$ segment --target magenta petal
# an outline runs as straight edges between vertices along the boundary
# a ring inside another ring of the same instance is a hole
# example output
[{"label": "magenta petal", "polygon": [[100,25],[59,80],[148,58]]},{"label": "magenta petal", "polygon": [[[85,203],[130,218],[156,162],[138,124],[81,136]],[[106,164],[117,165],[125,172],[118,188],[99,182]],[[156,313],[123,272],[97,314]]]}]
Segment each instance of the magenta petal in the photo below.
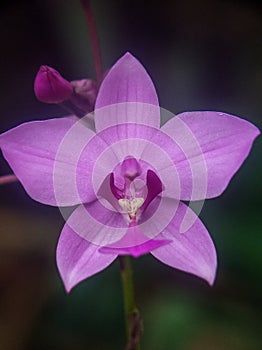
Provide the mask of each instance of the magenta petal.
[{"label": "magenta petal", "polygon": [[57,248],[57,265],[66,290],[68,292],[79,283],[85,279],[99,272],[108,266],[116,259],[117,255],[115,254],[103,254],[99,252],[100,246],[97,246],[87,241],[74,232],[66,223],[60,236]]},{"label": "magenta petal", "polygon": [[141,208],[142,211],[144,211],[152,201],[155,197],[163,191],[163,186],[160,179],[159,178],[155,173],[154,171],[150,170],[148,170],[147,173],[147,189],[148,191],[147,196],[144,203]]},{"label": "magenta petal", "polygon": [[[110,189],[111,195],[113,195],[114,198],[118,200],[124,196],[123,193],[123,188],[122,190],[118,188],[115,184],[115,178],[114,173],[112,173],[109,175],[110,181],[109,179],[109,184],[108,188]],[[103,194],[102,194],[104,198],[108,200],[111,204],[112,201],[110,201],[110,196],[107,197]],[[106,182],[106,180],[109,178],[106,178],[105,182],[104,181],[103,186]],[[102,193],[101,191],[98,193]]]},{"label": "magenta petal", "polygon": [[170,242],[170,240],[164,239],[157,240],[155,239],[150,239],[143,234],[140,230],[138,226],[132,223],[131,223],[124,237],[117,242],[104,247],[100,248],[100,252],[105,253],[114,253],[120,255],[131,255],[135,257],[138,257],[144,254],[146,254],[153,250]]},{"label": "magenta petal", "polygon": [[127,53],[121,57],[109,71],[101,85],[96,102],[96,109],[115,104],[127,102],[136,102],[155,105],[158,105],[158,98],[154,86],[150,77],[140,62],[130,53]]},{"label": "magenta petal", "polygon": [[[96,193],[98,192],[105,179],[109,180],[108,175],[111,172],[131,154],[134,158],[139,159],[145,148],[148,144],[148,140],[150,140],[156,131],[156,129],[144,125],[126,124],[115,126],[102,131],[94,136],[87,144],[79,158],[79,164],[84,165],[86,164],[92,173],[92,176],[84,177],[77,177],[77,181],[84,189],[84,186],[88,192],[93,187]],[[115,178],[116,185],[119,189],[117,176]]]},{"label": "magenta petal", "polygon": [[128,225],[126,221],[120,213],[116,211],[110,206],[110,209],[103,205],[105,201],[97,200],[90,203],[83,205],[78,206],[73,212],[67,220],[67,225],[70,226],[73,231],[86,240],[100,247],[108,245],[118,241],[125,235]]},{"label": "magenta petal", "polygon": [[[215,278],[217,265],[216,250],[207,230],[193,211],[187,206],[180,202],[175,215],[170,223],[162,233],[161,238],[173,240],[172,242],[151,252],[157,259],[170,266],[195,275],[207,281],[211,286],[213,283]],[[190,228],[185,233],[181,233],[181,228],[184,224],[186,219],[189,223]]]},{"label": "magenta petal", "polygon": [[0,147],[5,158],[29,195],[34,199],[45,204],[57,206],[68,206],[82,203],[83,199],[88,202],[96,198],[92,188],[86,189],[85,184],[80,185],[75,182],[76,175],[84,180],[89,172],[88,164],[78,164],[78,159],[84,146],[94,134],[91,130],[86,127],[83,123],[78,122],[73,118],[58,118],[44,121],[38,121],[25,123],[0,135]]},{"label": "magenta petal", "polygon": [[36,96],[41,102],[48,103],[60,103],[64,101],[70,97],[73,93],[73,88],[70,83],[61,76],[54,68],[47,66],[41,66],[36,76],[34,83],[34,91]]},{"label": "magenta petal", "polygon": [[[258,129],[252,124],[245,120],[224,113],[214,112],[185,112],[169,120],[161,129],[164,132],[171,137],[178,146],[174,150],[172,156],[176,169],[179,174],[181,192],[180,199],[185,200],[198,200],[215,197],[219,195],[224,191],[232,177],[242,164],[248,155],[254,140],[260,133]],[[181,158],[181,149],[184,154]]]},{"label": "magenta petal", "polygon": [[171,241],[168,240],[150,240],[140,245],[129,247],[121,247],[117,248],[113,247],[104,247],[100,248],[99,252],[106,254],[129,255],[130,255],[136,258],[149,253],[151,251],[157,248],[167,244]]},{"label": "magenta petal", "polygon": [[95,120],[96,130],[100,131],[112,125],[126,123],[134,123],[145,124],[158,128],[160,124],[160,115],[157,95],[153,84],[150,77],[145,69],[137,59],[129,53],[127,53],[117,61],[106,76],[100,87],[95,106]]},{"label": "magenta petal", "polygon": [[118,195],[118,189],[115,187],[114,182],[114,174],[112,173],[110,173],[104,180],[97,193],[97,195],[107,200],[107,202],[111,204],[113,208],[114,208],[118,211],[120,208],[118,203],[118,199],[122,197]]}]

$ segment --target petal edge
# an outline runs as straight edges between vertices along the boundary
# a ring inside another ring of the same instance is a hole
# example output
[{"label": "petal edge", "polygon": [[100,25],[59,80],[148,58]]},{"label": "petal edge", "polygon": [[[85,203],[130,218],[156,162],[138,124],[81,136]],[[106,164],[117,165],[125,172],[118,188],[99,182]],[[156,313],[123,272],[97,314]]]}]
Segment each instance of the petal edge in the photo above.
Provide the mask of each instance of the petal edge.
[{"label": "petal edge", "polygon": [[74,232],[66,223],[60,235],[58,243],[56,256],[58,269],[64,284],[66,291],[69,293],[77,284],[99,272],[107,267],[116,259],[117,255],[115,254],[103,254],[99,252],[100,247],[93,244],[87,241]]}]

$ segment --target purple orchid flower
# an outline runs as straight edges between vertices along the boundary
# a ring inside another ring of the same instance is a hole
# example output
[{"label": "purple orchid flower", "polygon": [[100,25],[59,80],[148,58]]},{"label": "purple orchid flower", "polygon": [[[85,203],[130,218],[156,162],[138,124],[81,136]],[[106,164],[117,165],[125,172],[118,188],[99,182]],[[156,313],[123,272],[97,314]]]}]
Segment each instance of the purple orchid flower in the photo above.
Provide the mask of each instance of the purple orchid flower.
[{"label": "purple orchid flower", "polygon": [[57,248],[57,264],[67,292],[81,281],[104,269],[114,261],[118,255],[131,255],[135,257],[149,253],[167,265],[198,276],[212,285],[215,280],[217,261],[215,248],[207,230],[198,217],[183,201],[197,201],[218,196],[224,191],[232,177],[246,158],[259,131],[254,125],[240,118],[219,112],[185,112],[171,118],[160,129],[160,117],[161,113],[155,88],[145,69],[130,53],[126,53],[111,69],[102,83],[97,97],[94,114],[96,133],[86,126],[85,118],[79,119],[70,117],[25,123],[0,135],[0,146],[5,158],[24,187],[29,196],[42,203],[60,207],[62,214],[64,207],[77,205],[62,229]]}]

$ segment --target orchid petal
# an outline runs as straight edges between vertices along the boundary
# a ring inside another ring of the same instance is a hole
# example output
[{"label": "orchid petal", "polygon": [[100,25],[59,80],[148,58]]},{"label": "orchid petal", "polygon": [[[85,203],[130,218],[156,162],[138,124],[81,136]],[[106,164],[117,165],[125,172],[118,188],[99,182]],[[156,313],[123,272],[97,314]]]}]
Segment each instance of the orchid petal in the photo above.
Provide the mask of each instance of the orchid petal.
[{"label": "orchid petal", "polygon": [[155,88],[151,79],[144,67],[133,55],[127,52],[114,65],[107,74],[101,85],[96,102],[96,108],[100,108],[117,103],[128,102],[137,102],[158,105],[158,99]]},{"label": "orchid petal", "polygon": [[[25,123],[0,135],[0,146],[5,158],[29,195],[34,199],[45,204],[57,206],[68,206],[78,204],[84,201],[93,201],[95,197],[92,187],[88,188],[84,187],[84,181],[89,175],[89,170],[88,163],[82,164],[78,163],[78,158],[87,142],[94,134],[91,130],[86,127],[84,123],[77,122],[75,118],[66,118],[54,119],[43,121],[37,121]],[[76,189],[75,175],[82,178],[82,188],[80,183]]]},{"label": "orchid petal", "polygon": [[[91,187],[94,187],[94,191],[98,193],[100,188],[110,172],[115,169],[115,167],[124,161],[130,153],[134,158],[139,159],[153,134],[157,131],[155,129],[141,124],[139,129],[136,124],[124,124],[115,126],[102,131],[94,136],[87,144],[80,157],[79,158],[79,164],[88,164],[89,168],[92,169],[92,177],[86,178],[82,182],[80,177],[76,180],[81,182],[82,186],[86,186],[87,190]],[[89,162],[89,154],[94,161]]]},{"label": "orchid petal", "polygon": [[[213,284],[215,277],[217,264],[216,251],[213,243],[206,228],[204,226],[201,221],[191,209],[182,203],[180,202],[176,212],[172,220],[160,236],[164,239],[170,239],[172,242],[151,252],[151,254],[159,260],[168,265],[175,268],[195,275],[207,281],[211,285]],[[181,234],[181,226],[185,219],[190,221],[190,228],[185,232]]]},{"label": "orchid petal", "polygon": [[[172,160],[172,156],[175,148],[179,150],[183,158],[184,155],[173,139],[160,130],[144,125],[138,125],[130,123],[110,127],[102,131],[95,136],[87,146],[87,148],[83,154],[96,153],[96,157],[97,161],[94,168],[93,178],[96,190],[98,190],[102,184],[104,180],[108,175],[108,170],[113,169],[120,163],[126,160],[126,157],[130,155],[144,164],[148,164],[147,169],[143,166],[145,172],[150,168],[156,173],[162,183],[166,193],[172,198],[180,198],[180,183],[175,164]],[[96,144],[96,137],[104,141],[104,148],[97,149]]]},{"label": "orchid petal", "polygon": [[[172,158],[180,177],[181,194],[180,199],[185,200],[198,200],[215,197],[219,195],[224,191],[232,177],[242,164],[250,151],[253,142],[260,132],[255,126],[247,121],[234,116],[223,113],[215,112],[185,112],[169,120],[161,129],[164,132],[171,137],[178,146],[173,151]],[[181,149],[184,154],[181,158]]]},{"label": "orchid petal", "polygon": [[114,182],[114,174],[112,173],[110,173],[104,180],[97,193],[97,195],[107,200],[107,202],[111,204],[113,208],[115,208],[118,212],[120,208],[118,203],[118,199],[122,197],[120,196],[118,196],[118,189],[115,187]]},{"label": "orchid petal", "polygon": [[154,171],[150,170],[148,170],[147,173],[147,196],[144,203],[141,208],[142,211],[144,211],[152,201],[155,197],[163,191],[163,186],[160,179],[159,178]]},{"label": "orchid petal", "polygon": [[145,69],[137,59],[129,53],[127,53],[119,59],[106,76],[100,87],[95,106],[95,120],[96,130],[100,131],[110,126],[118,124],[134,122],[132,123],[144,124],[159,128],[160,124],[160,114],[157,95],[152,81]]},{"label": "orchid petal", "polygon": [[[96,200],[90,203],[78,206],[73,212],[67,220],[67,225],[70,226],[73,231],[86,240],[100,247],[115,243],[121,239],[125,234],[127,230],[128,226],[126,221],[121,214],[112,208],[111,205],[106,202],[106,200]],[[111,207],[109,209],[106,205]]]},{"label": "orchid petal", "polygon": [[[118,200],[124,196],[124,188],[121,189],[116,186],[115,183],[115,178],[114,173],[111,173],[110,176],[108,189],[109,187],[111,194],[112,197],[112,194],[114,198]],[[105,194],[104,193],[100,191],[100,192],[104,198],[106,198],[110,203],[112,200],[110,197],[110,196],[105,196]],[[108,180],[108,178],[106,178],[104,183],[103,184],[103,188]]]},{"label": "orchid petal", "polygon": [[65,224],[65,225],[60,236],[57,248],[57,265],[66,290],[68,292],[79,283],[85,279],[99,272],[109,266],[116,258],[118,254],[103,254],[99,252],[100,246],[95,245],[87,241],[72,230],[69,225]]},{"label": "orchid petal", "polygon": [[126,234],[117,242],[113,244],[100,248],[100,252],[105,253],[115,253],[119,255],[131,255],[134,257],[138,257],[142,255],[146,254],[153,250],[170,242],[170,240],[164,239],[159,240],[155,239],[150,239],[143,234],[135,223],[131,222],[128,229]]}]

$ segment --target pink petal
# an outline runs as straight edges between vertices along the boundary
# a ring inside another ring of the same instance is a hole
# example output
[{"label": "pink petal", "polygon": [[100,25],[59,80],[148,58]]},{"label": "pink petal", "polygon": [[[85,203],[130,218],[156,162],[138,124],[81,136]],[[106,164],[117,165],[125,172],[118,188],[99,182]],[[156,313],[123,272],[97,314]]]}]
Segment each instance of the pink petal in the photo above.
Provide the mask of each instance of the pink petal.
[{"label": "pink petal", "polygon": [[95,120],[96,130],[100,131],[110,126],[125,123],[132,123],[146,124],[158,128],[160,125],[160,115],[157,95],[153,84],[150,77],[145,69],[137,59],[128,52],[120,58],[110,70],[101,85],[97,98],[95,108]]},{"label": "pink petal", "polygon": [[[111,244],[120,240],[125,234],[127,230],[128,226],[127,222],[120,213],[116,211],[104,200],[96,200],[92,202],[84,205],[78,206],[73,212],[67,220],[67,225],[70,226],[73,231],[86,240],[98,246],[105,246]],[[107,209],[106,205],[111,207]]]},{"label": "pink petal", "polygon": [[[117,198],[118,201],[121,198],[123,198],[123,192],[124,188],[120,189],[115,185],[115,177],[114,173],[111,173],[105,180],[102,185],[99,192],[101,196],[106,199],[110,203],[114,206],[113,204]],[[106,191],[105,188],[107,185],[107,192],[110,188],[109,195]],[[111,197],[113,196],[114,198]]]},{"label": "pink petal", "polygon": [[[207,281],[211,286],[213,283],[215,278],[217,265],[216,250],[207,230],[193,211],[187,206],[180,202],[175,215],[160,237],[164,239],[170,239],[172,242],[151,252],[151,254],[164,263],[175,268],[195,275]],[[189,220],[190,224],[190,227],[185,233],[181,233],[181,227],[184,223],[184,220]]]},{"label": "pink petal", "polygon": [[114,253],[120,255],[131,255],[135,257],[138,257],[144,254],[146,254],[153,250],[170,242],[170,240],[163,239],[159,240],[154,239],[150,239],[143,234],[140,230],[138,226],[131,223],[124,237],[117,242],[113,244],[100,248],[100,252],[105,253]]},{"label": "pink petal", "polygon": [[198,200],[215,197],[219,195],[224,191],[232,177],[242,164],[248,155],[254,140],[260,133],[258,129],[252,124],[245,120],[227,114],[216,112],[185,112],[170,120],[160,129],[172,138],[178,147],[173,147],[172,158],[179,176],[181,192],[180,199],[185,200]]},{"label": "pink petal", "polygon": [[68,292],[79,283],[85,279],[99,272],[108,266],[116,259],[117,255],[115,254],[103,254],[99,252],[100,245],[99,247],[87,241],[74,232],[66,223],[60,236],[57,248],[57,265],[66,290]]},{"label": "pink petal", "polygon": [[[124,161],[130,153],[134,158],[139,159],[152,136],[156,131],[156,129],[143,125],[129,124],[121,124],[101,131],[88,142],[79,159],[79,164],[87,164],[93,168],[93,173],[92,178],[82,180],[82,186],[86,186],[87,189],[93,186],[97,194],[107,176],[114,170],[114,168]],[[89,161],[89,155],[94,161]],[[77,182],[81,180],[77,178]]]},{"label": "pink petal", "polygon": [[[177,174],[176,166],[172,160],[172,156],[175,148],[179,150],[183,158],[185,156],[176,144],[174,140],[159,129],[156,129],[145,125],[129,123],[110,127],[100,132],[92,139],[83,153],[88,155],[91,151],[95,154],[94,158],[97,159],[94,169],[93,178],[93,183],[96,191],[106,198],[112,197],[112,193],[103,194],[99,189],[103,188],[105,191],[107,187],[102,185],[107,184],[110,179],[108,176],[108,169],[113,169],[125,160],[128,154],[145,164],[159,176],[159,180],[162,182],[163,186],[160,185],[154,188],[156,181],[152,181],[152,189],[157,190],[156,194],[161,192],[164,187],[163,195],[168,195],[172,198],[180,198],[180,189],[179,174]],[[96,137],[104,141],[104,148],[99,149],[96,145]],[[121,197],[112,188],[117,199]],[[145,168],[143,171],[147,171]]]},{"label": "pink petal", "polygon": [[[96,199],[92,187],[87,190],[84,186],[84,180],[90,176],[89,168],[88,164],[79,164],[78,160],[83,148],[94,133],[82,123],[78,122],[73,118],[58,118],[44,121],[38,121],[25,123],[0,135],[0,146],[5,158],[29,195],[34,199],[45,204],[61,206],[69,206],[82,203],[83,198],[86,202]],[[76,184],[75,175],[83,179],[82,184]]]},{"label": "pink petal", "polygon": [[145,211],[148,206],[155,198],[155,197],[163,191],[163,186],[161,181],[154,171],[150,170],[148,170],[147,173],[147,190],[148,190],[146,199],[141,208],[142,211]]},{"label": "pink petal", "polygon": [[118,199],[120,198],[122,198],[117,196],[117,190],[115,186],[114,185],[114,174],[112,173],[110,173],[104,180],[97,193],[98,196],[105,199],[107,202],[111,204],[113,208],[114,208],[118,211],[120,211],[121,207],[119,206]]}]

